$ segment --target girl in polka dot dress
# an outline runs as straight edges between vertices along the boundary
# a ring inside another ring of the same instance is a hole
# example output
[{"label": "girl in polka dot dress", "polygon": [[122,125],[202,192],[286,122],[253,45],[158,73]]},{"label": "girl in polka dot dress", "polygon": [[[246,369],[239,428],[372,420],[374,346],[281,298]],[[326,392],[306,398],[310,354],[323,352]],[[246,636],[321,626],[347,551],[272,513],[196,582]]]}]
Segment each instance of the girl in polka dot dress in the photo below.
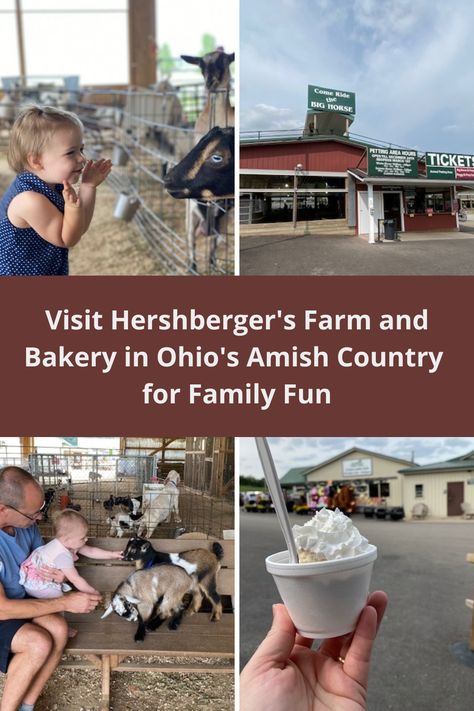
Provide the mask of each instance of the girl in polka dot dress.
[{"label": "girl in polka dot dress", "polygon": [[[78,117],[71,113],[56,108],[32,106],[21,111],[12,129],[8,153],[8,163],[17,174],[0,203],[0,275],[68,275],[68,249],[78,243],[89,227],[94,211],[96,189],[107,177],[111,169],[111,161],[103,159],[97,161],[85,160],[83,153],[83,127]],[[77,192],[72,186],[78,182],[82,175],[81,184]]]}]

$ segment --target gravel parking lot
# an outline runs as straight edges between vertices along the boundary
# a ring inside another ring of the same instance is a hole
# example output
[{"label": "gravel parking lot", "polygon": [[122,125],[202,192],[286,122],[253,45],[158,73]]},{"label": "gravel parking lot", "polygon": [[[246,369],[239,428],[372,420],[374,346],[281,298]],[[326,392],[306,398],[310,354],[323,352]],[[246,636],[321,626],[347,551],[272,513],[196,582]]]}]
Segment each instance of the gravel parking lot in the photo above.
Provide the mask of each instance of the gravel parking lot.
[{"label": "gravel parking lot", "polygon": [[[408,521],[398,522],[371,520],[355,515],[354,522],[360,530],[379,550],[372,580],[372,589],[383,589],[389,594],[389,606],[375,645],[369,687],[369,711],[448,711],[471,711],[473,707],[474,655],[468,648],[472,612],[465,607],[464,599],[474,597],[474,565],[465,562],[466,553],[474,551],[474,521]],[[280,601],[272,579],[265,571],[264,558],[271,553],[285,548],[275,515],[241,512],[241,659],[245,663],[270,626],[272,604]],[[292,524],[305,522],[300,516],[291,515]]]}]

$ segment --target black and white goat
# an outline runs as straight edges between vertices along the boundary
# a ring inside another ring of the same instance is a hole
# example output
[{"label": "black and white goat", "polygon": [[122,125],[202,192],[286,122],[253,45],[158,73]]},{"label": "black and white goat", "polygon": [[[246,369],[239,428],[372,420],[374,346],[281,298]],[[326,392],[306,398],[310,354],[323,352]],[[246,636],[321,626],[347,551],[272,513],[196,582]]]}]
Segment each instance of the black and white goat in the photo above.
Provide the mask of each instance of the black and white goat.
[{"label": "black and white goat", "polygon": [[136,533],[144,513],[132,514],[134,513],[127,514],[122,513],[107,517],[106,522],[110,526],[109,535],[111,536],[122,537],[126,531],[127,532]]},{"label": "black and white goat", "polygon": [[[210,551],[203,548],[194,549],[177,554],[170,554],[171,559],[174,555],[173,563],[178,556],[180,562],[174,563],[185,568],[184,563],[195,566],[195,571],[200,592],[208,599],[212,607],[211,620],[216,621],[220,620],[222,615],[222,606],[220,596],[217,590],[217,576],[224,553],[222,546],[217,542],[213,542]],[[157,565],[163,564],[166,555],[154,549],[150,541],[135,536],[129,540],[123,554],[123,560],[136,562],[138,569],[149,569]]]},{"label": "black and white goat", "polygon": [[[188,575],[183,568],[173,565],[160,565],[147,570],[140,570],[133,573],[117,587],[112,597],[111,602],[102,617],[107,617],[112,611],[131,622],[139,622],[134,638],[137,643],[145,640],[146,630],[155,630],[165,621],[169,620],[169,629],[177,629],[185,612],[189,610],[191,614],[199,609],[202,601],[202,596],[199,590],[196,575]],[[186,604],[185,600],[188,596],[192,597],[190,603]]]},{"label": "black and white goat", "polygon": [[115,496],[111,494],[108,499],[103,502],[103,505],[106,510],[107,511],[111,512],[115,506],[120,506],[126,512],[133,514],[137,514],[142,504],[142,496],[131,497]]}]

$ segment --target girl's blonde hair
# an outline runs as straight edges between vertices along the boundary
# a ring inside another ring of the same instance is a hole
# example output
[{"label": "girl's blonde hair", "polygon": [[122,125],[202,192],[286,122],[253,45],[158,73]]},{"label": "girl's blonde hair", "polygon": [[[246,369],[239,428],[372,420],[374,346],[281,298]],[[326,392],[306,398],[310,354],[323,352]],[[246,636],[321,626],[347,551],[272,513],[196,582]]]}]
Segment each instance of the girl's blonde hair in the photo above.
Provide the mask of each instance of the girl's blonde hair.
[{"label": "girl's blonde hair", "polygon": [[71,112],[54,107],[46,106],[42,107],[33,105],[27,107],[22,110],[15,121],[11,131],[7,159],[10,166],[17,174],[28,169],[28,155],[40,156],[51,137],[59,128],[66,126],[73,126],[83,131],[83,125],[79,118]]},{"label": "girl's blonde hair", "polygon": [[58,512],[53,516],[53,527],[55,535],[59,536],[68,531],[71,527],[79,525],[87,530],[89,525],[87,520],[83,515],[72,509],[65,509]]}]

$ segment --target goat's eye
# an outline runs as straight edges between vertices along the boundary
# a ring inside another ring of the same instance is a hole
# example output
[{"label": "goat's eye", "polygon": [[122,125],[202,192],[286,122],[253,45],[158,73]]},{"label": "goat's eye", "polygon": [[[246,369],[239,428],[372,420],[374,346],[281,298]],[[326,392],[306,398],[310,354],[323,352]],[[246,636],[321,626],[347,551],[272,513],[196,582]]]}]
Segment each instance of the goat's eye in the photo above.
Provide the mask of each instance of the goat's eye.
[{"label": "goat's eye", "polygon": [[211,156],[211,161],[214,163],[221,163],[223,160],[223,156],[217,153]]}]

